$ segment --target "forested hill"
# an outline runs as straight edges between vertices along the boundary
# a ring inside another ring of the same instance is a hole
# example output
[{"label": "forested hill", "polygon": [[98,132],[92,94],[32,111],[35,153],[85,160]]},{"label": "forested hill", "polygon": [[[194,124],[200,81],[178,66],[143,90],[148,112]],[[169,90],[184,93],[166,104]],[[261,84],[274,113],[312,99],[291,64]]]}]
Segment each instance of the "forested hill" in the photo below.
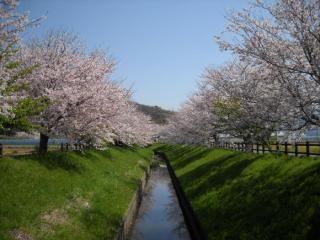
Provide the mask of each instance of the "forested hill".
[{"label": "forested hill", "polygon": [[143,112],[145,114],[149,116],[150,116],[152,121],[158,124],[167,124],[169,119],[174,113],[174,111],[172,111],[166,110],[158,106],[150,106],[137,103],[136,103],[139,110]]}]

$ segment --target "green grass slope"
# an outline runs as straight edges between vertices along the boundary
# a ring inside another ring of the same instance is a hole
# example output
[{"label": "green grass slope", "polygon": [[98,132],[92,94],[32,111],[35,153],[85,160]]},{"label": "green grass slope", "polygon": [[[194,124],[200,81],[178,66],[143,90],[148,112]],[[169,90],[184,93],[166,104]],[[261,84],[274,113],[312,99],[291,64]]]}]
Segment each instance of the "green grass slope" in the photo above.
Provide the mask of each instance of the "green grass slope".
[{"label": "green grass slope", "polygon": [[315,240],[320,239],[320,158],[300,158],[269,154],[261,155],[218,149],[211,149],[189,146],[173,146],[165,145],[156,148],[166,153],[181,183],[183,188],[195,211],[203,227],[208,234],[209,239],[241,239],[245,240],[274,239],[306,239]]},{"label": "green grass slope", "polygon": [[84,154],[72,152],[64,153],[49,153],[46,157],[30,156],[0,159],[0,239],[34,239],[113,239],[122,217],[126,210],[146,167],[149,163],[152,154],[151,150],[136,147],[128,148],[121,148],[113,147],[106,151],[90,150]]}]

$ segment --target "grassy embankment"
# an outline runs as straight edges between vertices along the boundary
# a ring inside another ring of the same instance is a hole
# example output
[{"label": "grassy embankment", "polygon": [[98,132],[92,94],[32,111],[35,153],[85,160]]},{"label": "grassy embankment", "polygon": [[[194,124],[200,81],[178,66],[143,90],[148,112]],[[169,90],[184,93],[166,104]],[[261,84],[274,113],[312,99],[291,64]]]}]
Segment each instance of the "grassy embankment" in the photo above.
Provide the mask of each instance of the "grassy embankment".
[{"label": "grassy embankment", "polygon": [[209,149],[200,147],[163,145],[156,149],[165,152],[180,181],[185,192],[210,239],[242,239],[246,240],[269,239],[320,239],[320,158],[310,158],[304,157],[298,158],[272,154],[261,155],[218,149]]},{"label": "grassy embankment", "polygon": [[121,148],[113,147],[107,151],[90,150],[84,154],[72,152],[65,153],[53,152],[43,157],[32,155],[0,159],[0,239],[30,239],[26,237],[34,239],[112,239],[118,228],[121,219],[126,210],[146,167],[149,163],[152,153],[150,149],[144,148]]}]

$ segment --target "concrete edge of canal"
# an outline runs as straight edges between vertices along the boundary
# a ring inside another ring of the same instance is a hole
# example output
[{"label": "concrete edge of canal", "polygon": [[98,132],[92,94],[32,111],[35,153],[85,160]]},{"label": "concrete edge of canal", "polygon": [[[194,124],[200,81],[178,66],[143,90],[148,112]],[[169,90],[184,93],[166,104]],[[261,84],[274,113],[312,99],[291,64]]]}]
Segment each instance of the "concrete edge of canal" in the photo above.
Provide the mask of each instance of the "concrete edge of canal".
[{"label": "concrete edge of canal", "polygon": [[145,172],[139,184],[138,188],[129,204],[128,208],[122,219],[119,229],[114,239],[115,240],[126,240],[130,237],[132,229],[132,227],[138,214],[138,213],[142,200],[148,181],[150,174],[150,165]]},{"label": "concrete edge of canal", "polygon": [[201,226],[199,221],[190,203],[187,199],[178,179],[165,153],[161,152],[155,152],[155,155],[157,155],[163,158],[167,166],[169,174],[179,202],[184,218],[186,224],[189,231],[190,235],[193,240],[205,240],[208,238],[207,237]]}]

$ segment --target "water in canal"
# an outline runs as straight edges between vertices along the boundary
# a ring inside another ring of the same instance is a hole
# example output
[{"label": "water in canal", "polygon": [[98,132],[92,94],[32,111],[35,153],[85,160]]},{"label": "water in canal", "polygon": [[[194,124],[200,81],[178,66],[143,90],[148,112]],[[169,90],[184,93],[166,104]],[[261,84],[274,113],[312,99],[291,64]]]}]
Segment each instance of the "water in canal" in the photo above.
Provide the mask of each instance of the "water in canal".
[{"label": "water in canal", "polygon": [[181,210],[167,169],[165,165],[161,165],[152,169],[150,174],[150,178],[147,184],[145,196],[143,197],[139,212],[133,228],[131,240],[186,240],[190,239],[190,237],[184,221],[183,215]]}]

